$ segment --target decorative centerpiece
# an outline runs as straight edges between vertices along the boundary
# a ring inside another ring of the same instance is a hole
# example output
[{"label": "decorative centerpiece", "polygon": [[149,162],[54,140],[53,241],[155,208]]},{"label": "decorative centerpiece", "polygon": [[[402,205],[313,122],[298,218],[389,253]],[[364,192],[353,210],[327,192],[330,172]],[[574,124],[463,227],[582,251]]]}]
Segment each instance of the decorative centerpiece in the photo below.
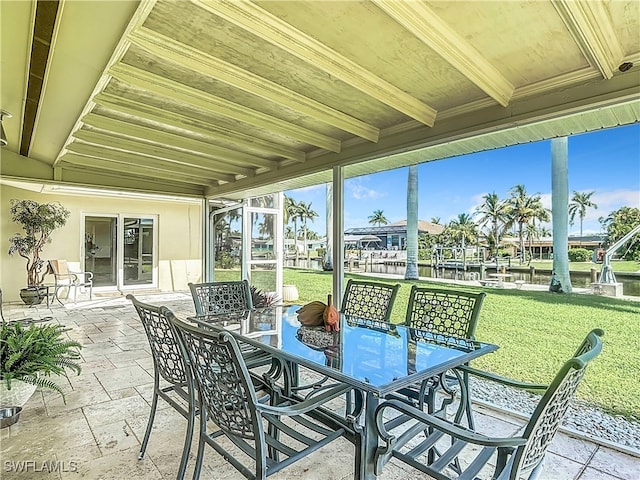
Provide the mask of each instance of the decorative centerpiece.
[{"label": "decorative centerpiece", "polygon": [[311,327],[324,325],[326,331],[339,331],[339,313],[332,303],[332,295],[329,293],[327,305],[320,301],[314,301],[307,304],[302,307],[297,311],[298,319],[303,326]]}]

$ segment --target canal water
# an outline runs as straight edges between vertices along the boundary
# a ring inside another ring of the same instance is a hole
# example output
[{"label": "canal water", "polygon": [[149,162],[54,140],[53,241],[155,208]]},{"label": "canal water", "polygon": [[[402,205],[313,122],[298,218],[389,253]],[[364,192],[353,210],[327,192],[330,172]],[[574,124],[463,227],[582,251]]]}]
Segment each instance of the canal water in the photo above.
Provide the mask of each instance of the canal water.
[{"label": "canal water", "polygon": [[[550,272],[544,271],[537,271],[532,279],[528,271],[521,272],[512,270],[509,270],[510,277],[509,281],[513,282],[517,280],[522,280],[530,284],[549,285],[551,280],[551,276]],[[617,281],[623,284],[623,294],[631,296],[640,296],[640,276],[626,276],[622,274],[616,274]],[[400,275],[405,275],[405,266],[401,265],[373,264],[367,266],[367,271],[374,273],[380,273]],[[572,286],[578,288],[589,288],[591,281],[590,272],[571,272],[571,279]],[[466,276],[463,271],[457,271],[453,269],[440,269],[437,277],[442,278],[464,280],[474,279],[467,272]],[[424,277],[434,277],[431,266],[419,266],[419,276]],[[320,262],[312,259],[308,268],[305,260],[300,260],[300,266],[304,268],[318,269],[322,269]],[[287,262],[287,266],[293,266],[293,262]],[[474,274],[476,279],[478,273]]]}]

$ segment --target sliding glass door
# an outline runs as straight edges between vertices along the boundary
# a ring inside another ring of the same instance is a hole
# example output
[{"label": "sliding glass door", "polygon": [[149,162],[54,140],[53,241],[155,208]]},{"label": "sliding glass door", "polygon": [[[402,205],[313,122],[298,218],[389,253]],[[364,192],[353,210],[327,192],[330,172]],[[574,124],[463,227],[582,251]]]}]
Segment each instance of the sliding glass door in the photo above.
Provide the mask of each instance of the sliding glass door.
[{"label": "sliding glass door", "polygon": [[156,216],[104,215],[84,215],[84,270],[93,272],[94,287],[107,289],[114,288],[119,290],[126,289],[150,287],[157,285],[157,220]]}]

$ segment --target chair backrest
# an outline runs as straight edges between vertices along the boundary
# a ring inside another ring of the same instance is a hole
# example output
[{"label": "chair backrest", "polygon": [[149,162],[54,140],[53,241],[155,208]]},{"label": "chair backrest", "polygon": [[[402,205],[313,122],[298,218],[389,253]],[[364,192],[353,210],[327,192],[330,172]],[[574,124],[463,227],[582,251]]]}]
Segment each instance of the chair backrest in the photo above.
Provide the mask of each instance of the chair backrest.
[{"label": "chair backrest", "polygon": [[165,380],[173,385],[187,382],[185,361],[174,329],[168,317],[170,310],[162,307],[154,306],[140,302],[130,293],[126,298],[131,301],[137,312],[144,327],[149,343],[156,372]]},{"label": "chair backrest", "polygon": [[192,295],[196,312],[197,315],[216,314],[221,314],[246,310],[251,310],[253,307],[249,284],[247,280],[240,281],[212,282],[196,284],[188,283]]},{"label": "chair backrest", "polygon": [[511,472],[510,479],[520,478],[520,472],[527,472],[538,465],[543,458],[547,449],[559,427],[573,397],[585,373],[587,365],[601,352],[603,331],[599,329],[595,329],[588,334],[572,358],[567,361],[559,371],[536,408],[528,423],[522,436],[528,440],[524,447],[519,448],[513,459],[514,465]]},{"label": "chair backrest", "polygon": [[389,321],[397,292],[400,286],[399,284],[388,284],[376,282],[360,281],[349,279],[346,288],[341,308],[341,312],[347,315],[371,320],[384,321]]},{"label": "chair backrest", "polygon": [[484,292],[474,293],[449,289],[437,289],[429,287],[418,287],[414,285],[411,289],[405,323],[409,327],[452,336],[460,338],[473,339],[483,301],[486,295]]},{"label": "chair backrest", "polygon": [[183,349],[190,359],[191,367],[200,396],[203,407],[206,411],[208,418],[217,424],[220,429],[228,433],[248,439],[260,438],[264,433],[256,413],[257,396],[237,342],[228,332],[219,332],[209,329],[205,330],[177,319],[171,312],[167,310],[167,315],[175,327]]},{"label": "chair backrest", "polygon": [[68,275],[69,273],[68,265],[66,260],[51,260],[49,261],[51,268],[52,272],[57,275]]}]

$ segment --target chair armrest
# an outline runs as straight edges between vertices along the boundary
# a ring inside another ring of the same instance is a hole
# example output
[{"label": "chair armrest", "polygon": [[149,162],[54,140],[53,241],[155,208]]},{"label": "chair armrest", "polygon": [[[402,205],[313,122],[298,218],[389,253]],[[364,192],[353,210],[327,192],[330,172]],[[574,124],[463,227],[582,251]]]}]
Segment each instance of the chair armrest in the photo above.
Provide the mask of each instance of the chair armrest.
[{"label": "chair armrest", "polygon": [[80,281],[80,278],[82,278],[82,282],[80,283],[91,283],[93,278],[93,273],[88,271],[84,271],[86,272],[68,272],[71,274],[75,276],[76,278],[76,282]]},{"label": "chair armrest", "polygon": [[549,385],[543,384],[524,382],[507,378],[485,371],[464,365],[460,365],[457,369],[472,375],[519,389],[525,390],[534,393],[543,393],[548,389]]},{"label": "chair armrest", "polygon": [[[261,413],[290,416],[300,415],[315,409],[329,401],[353,389],[353,387],[344,384],[340,384],[328,389],[323,390],[321,394],[309,396],[302,402],[290,404],[291,405],[276,406],[261,404],[256,405],[257,410]],[[288,399],[283,396],[282,398]]]},{"label": "chair armrest", "polygon": [[381,403],[376,410],[376,425],[381,438],[387,442],[392,441],[395,437],[386,430],[383,418],[384,410],[391,408],[419,422],[425,424],[425,428],[429,426],[455,438],[478,445],[496,447],[515,447],[523,445],[527,442],[527,438],[517,437],[490,437],[458,426],[429,414],[406,403],[399,400],[388,400]]}]

